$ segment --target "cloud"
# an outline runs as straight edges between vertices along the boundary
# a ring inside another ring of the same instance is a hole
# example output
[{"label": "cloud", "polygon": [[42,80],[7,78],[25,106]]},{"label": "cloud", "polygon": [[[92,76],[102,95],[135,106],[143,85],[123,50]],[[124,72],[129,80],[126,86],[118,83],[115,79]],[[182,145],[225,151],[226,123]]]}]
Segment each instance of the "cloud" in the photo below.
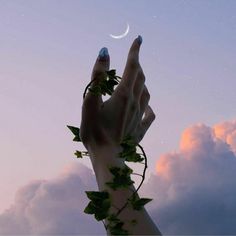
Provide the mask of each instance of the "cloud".
[{"label": "cloud", "polygon": [[215,125],[214,128],[214,132],[216,136],[225,142],[231,147],[233,152],[236,154],[236,119],[235,121],[229,122],[229,121]]},{"label": "cloud", "polygon": [[148,208],[156,223],[164,234],[236,234],[236,154],[235,150],[236,138],[236,121],[218,124],[211,128],[203,124],[198,124],[188,128],[184,131],[181,137],[179,150],[162,155],[157,162],[156,168],[157,172],[150,177],[142,192],[146,196],[150,196],[155,200],[149,204]]},{"label": "cloud", "polygon": [[0,234],[12,234],[16,235],[23,234],[68,234],[104,234],[105,232],[102,225],[97,223],[90,215],[86,215],[83,211],[88,202],[88,200],[85,195],[84,190],[97,190],[95,179],[90,169],[83,165],[74,163],[65,167],[57,178],[49,180],[39,180],[33,181],[17,191],[14,204],[0,216]]},{"label": "cloud", "polygon": [[[209,127],[203,124],[198,124],[186,129],[182,134],[178,151],[169,152],[163,155],[157,160],[156,173],[151,175],[148,181],[141,189],[141,195],[155,199],[146,206],[152,217],[163,234],[236,234],[236,145],[236,121],[219,123],[213,127]],[[86,215],[83,211],[88,202],[84,191],[97,189],[96,182],[92,170],[81,164],[74,163],[65,167],[56,178],[48,180],[36,180],[31,182],[18,190],[15,197],[15,202],[10,208],[0,215],[0,235],[19,235],[42,234],[46,235],[81,234],[106,234],[102,224],[97,222],[92,216]]]}]

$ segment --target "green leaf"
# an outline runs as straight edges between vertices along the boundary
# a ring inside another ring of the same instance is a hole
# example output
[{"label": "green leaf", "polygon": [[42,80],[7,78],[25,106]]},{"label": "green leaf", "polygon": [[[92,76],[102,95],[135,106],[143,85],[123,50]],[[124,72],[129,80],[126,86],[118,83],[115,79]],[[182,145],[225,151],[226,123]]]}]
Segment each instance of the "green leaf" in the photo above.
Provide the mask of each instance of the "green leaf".
[{"label": "green leaf", "polygon": [[107,81],[107,84],[112,87],[118,84],[118,82],[116,80],[112,79],[111,79]]},{"label": "green leaf", "polygon": [[119,188],[126,188],[133,184],[135,182],[131,180],[130,175],[132,173],[132,169],[131,169],[127,166],[123,167],[125,168],[113,167],[109,168],[110,171],[113,175],[113,182],[107,182],[106,184],[110,187],[115,190]]},{"label": "green leaf", "polygon": [[121,143],[121,146],[124,147],[135,147],[137,145],[134,140],[132,136],[129,135],[125,137]]},{"label": "green leaf", "polygon": [[128,231],[122,228],[124,224],[123,222],[120,222],[116,223],[112,225],[108,226],[108,228],[110,232],[111,235],[129,235]]},{"label": "green leaf", "polygon": [[75,136],[73,140],[73,141],[80,142],[81,142],[81,140],[79,136]]},{"label": "green leaf", "polygon": [[93,88],[90,88],[88,89],[92,94],[97,96],[101,94],[101,86],[100,85],[97,85],[93,86]]},{"label": "green leaf", "polygon": [[109,217],[107,219],[110,223],[114,222],[112,223],[120,222],[120,218],[119,220],[116,215],[113,214],[109,215]]},{"label": "green leaf", "polygon": [[109,223],[108,223],[107,227],[112,235],[129,235],[128,231],[124,229],[123,228],[124,222],[123,222],[114,215],[110,215],[107,219]]},{"label": "green leaf", "polygon": [[85,213],[90,214],[95,214],[96,210],[96,208],[95,208],[93,203],[91,202],[89,202],[89,203],[84,210]]},{"label": "green leaf", "polygon": [[140,154],[136,153],[136,144],[131,136],[127,136],[123,141],[121,144],[122,148],[123,146],[123,151],[120,153],[119,154],[120,157],[125,159],[125,161],[130,162],[142,162],[144,159]]},{"label": "green leaf", "polygon": [[95,95],[107,95],[105,94],[111,95],[114,91],[114,86],[118,84],[119,82],[118,77],[116,75],[116,70],[112,69],[114,70],[106,71],[106,75],[99,83],[99,84],[89,88],[89,91]]},{"label": "green leaf", "polygon": [[105,191],[99,191],[101,192],[97,191],[85,191],[85,192],[87,196],[90,200],[101,200],[109,198],[109,193]]},{"label": "green leaf", "polygon": [[131,199],[130,202],[134,210],[141,210],[144,205],[151,201],[152,201],[152,199],[146,198],[142,198],[138,199],[134,197],[134,198]]},{"label": "green leaf", "polygon": [[142,155],[135,153],[131,153],[133,154],[127,155],[125,157],[125,161],[130,162],[141,162],[145,159],[144,158],[140,156]]},{"label": "green leaf", "polygon": [[67,126],[70,130],[75,136],[73,140],[74,141],[81,142],[82,140],[80,138],[80,129],[77,127],[67,125]]},{"label": "green leaf", "polygon": [[67,126],[71,131],[74,135],[79,135],[80,131],[79,133],[80,129],[77,127],[71,126],[67,125]]},{"label": "green leaf", "polygon": [[94,214],[95,219],[98,221],[102,220],[108,217],[108,212],[111,206],[111,203],[108,192],[104,192],[86,191],[87,197],[91,200],[84,210],[85,213],[90,214]]},{"label": "green leaf", "polygon": [[83,158],[82,153],[81,151],[75,150],[77,151],[73,154],[78,158]]},{"label": "green leaf", "polygon": [[116,74],[116,70],[114,69],[110,69],[112,70],[106,71],[106,72],[108,76],[113,76],[113,78]]}]

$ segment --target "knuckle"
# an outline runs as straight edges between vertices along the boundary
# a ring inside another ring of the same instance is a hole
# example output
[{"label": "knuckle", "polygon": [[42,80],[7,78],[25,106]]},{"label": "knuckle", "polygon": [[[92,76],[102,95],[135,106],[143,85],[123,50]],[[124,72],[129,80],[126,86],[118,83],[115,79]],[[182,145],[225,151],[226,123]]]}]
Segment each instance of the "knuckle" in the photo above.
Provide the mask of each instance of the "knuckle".
[{"label": "knuckle", "polygon": [[151,100],[150,99],[150,94],[147,89],[146,91],[145,89],[144,95],[147,101]]},{"label": "knuckle", "polygon": [[150,116],[150,118],[153,122],[156,118],[156,117],[155,113],[151,113]]},{"label": "knuckle", "polygon": [[144,100],[149,101],[150,99],[150,94],[145,84],[144,87],[143,91],[142,96]]}]

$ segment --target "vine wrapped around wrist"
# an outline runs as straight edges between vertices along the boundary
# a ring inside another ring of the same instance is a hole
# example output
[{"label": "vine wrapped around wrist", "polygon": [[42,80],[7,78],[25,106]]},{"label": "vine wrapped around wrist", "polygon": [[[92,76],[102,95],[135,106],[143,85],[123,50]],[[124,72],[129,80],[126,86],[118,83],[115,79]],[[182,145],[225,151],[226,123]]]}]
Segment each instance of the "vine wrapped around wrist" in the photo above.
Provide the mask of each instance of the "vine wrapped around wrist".
[{"label": "vine wrapped around wrist", "polygon": [[[109,193],[106,191],[86,191],[86,194],[90,201],[84,210],[85,213],[89,214],[93,214],[97,221],[102,221],[106,230],[108,230],[113,235],[127,235],[130,233],[125,229],[123,228],[124,224],[119,218],[119,215],[126,207],[131,206],[133,209],[138,211],[142,209],[144,205],[151,201],[153,199],[145,198],[139,198],[137,194],[142,185],[144,181],[147,168],[147,158],[143,148],[141,145],[135,143],[132,136],[127,136],[122,140],[121,145],[123,151],[119,153],[119,158],[123,158],[125,162],[130,162],[139,163],[144,165],[143,172],[142,174],[134,173],[132,169],[126,165],[122,169],[116,166],[108,168],[113,177],[113,182],[107,182],[106,185],[112,189],[115,190],[123,188],[128,188],[135,183],[131,178],[131,175],[139,175],[142,179],[137,188],[127,200],[125,204],[120,208],[116,208],[117,212],[112,214],[108,213],[112,205]],[[106,71],[106,77],[97,85],[92,88],[90,86],[94,80],[93,80],[87,85],[83,94],[83,98],[85,98],[87,90],[96,95],[100,94],[105,95],[107,94],[111,96],[114,91],[114,86],[118,85],[121,78],[116,75],[116,70],[114,69],[112,70]],[[77,127],[71,126],[67,126],[74,135],[73,141],[81,142],[80,133],[80,129]],[[80,151],[76,150],[74,154],[78,158],[82,158],[90,154],[86,151]],[[136,219],[131,219],[130,224],[134,225],[138,223]],[[137,146],[141,151],[143,153],[137,153]]]}]

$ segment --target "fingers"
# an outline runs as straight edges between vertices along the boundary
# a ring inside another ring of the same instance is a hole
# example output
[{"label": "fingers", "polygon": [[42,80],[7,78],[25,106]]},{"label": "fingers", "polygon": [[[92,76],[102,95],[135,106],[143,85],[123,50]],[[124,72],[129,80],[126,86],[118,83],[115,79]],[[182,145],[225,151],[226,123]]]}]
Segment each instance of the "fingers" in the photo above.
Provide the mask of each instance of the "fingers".
[{"label": "fingers", "polygon": [[142,121],[141,122],[141,131],[139,137],[140,141],[143,138],[148,129],[151,125],[153,121],[154,121],[156,116],[155,115],[155,114],[150,106],[148,105],[145,110],[145,115]]},{"label": "fingers", "polygon": [[153,121],[154,121],[156,116],[155,115],[151,107],[149,105],[146,107],[145,114],[145,115],[142,121],[141,120],[141,125],[146,131],[150,126]]},{"label": "fingers", "polygon": [[144,86],[145,80],[145,76],[141,67],[139,68],[141,69],[139,69],[137,77],[135,81],[133,92],[134,98],[135,100],[140,101],[140,97],[141,97]]},{"label": "fingers", "polygon": [[123,86],[127,86],[128,88],[132,88],[133,85],[137,76],[138,70],[140,66],[139,63],[139,54],[140,46],[142,42],[142,37],[140,36],[138,36],[133,42],[131,46],[129,51],[127,60],[123,75],[122,74],[122,79],[120,83]]},{"label": "fingers", "polygon": [[109,70],[110,63],[110,59],[107,48],[103,47],[100,51],[93,68],[91,77],[91,81],[93,81],[90,87],[94,92],[91,92],[89,90],[85,98],[87,104],[88,101],[92,107],[95,106],[96,106],[102,103],[102,97],[101,93],[100,93],[96,95],[95,96],[94,91],[96,94],[97,88],[97,87],[102,80],[103,79],[104,79],[106,75],[105,71]]},{"label": "fingers", "polygon": [[140,107],[140,119],[141,119],[145,111],[147,106],[150,99],[150,95],[147,88],[145,84],[144,85],[140,99],[140,103],[139,101]]},{"label": "fingers", "polygon": [[[133,92],[133,95],[132,102],[130,102],[130,106],[129,111],[130,109],[128,120],[129,121],[126,126],[127,127],[126,129],[128,133],[133,130],[134,130],[137,125],[137,123],[141,121],[142,115],[140,118],[140,98],[142,94],[144,86],[145,81],[145,77],[141,67],[140,66],[137,77],[135,81]],[[142,106],[146,106],[145,105],[144,101]],[[142,113],[143,114],[144,112],[144,107]]]}]

